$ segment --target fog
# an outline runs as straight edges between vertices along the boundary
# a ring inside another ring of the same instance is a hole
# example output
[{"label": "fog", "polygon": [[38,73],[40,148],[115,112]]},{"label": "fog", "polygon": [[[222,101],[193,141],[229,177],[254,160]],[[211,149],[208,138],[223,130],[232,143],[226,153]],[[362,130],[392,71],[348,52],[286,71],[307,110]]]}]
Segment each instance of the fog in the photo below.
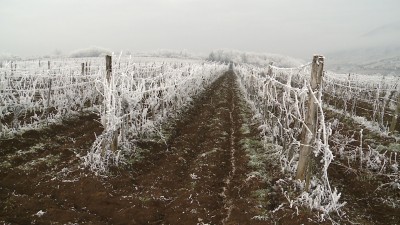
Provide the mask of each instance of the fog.
[{"label": "fog", "polygon": [[66,54],[76,49],[98,46],[118,52],[122,50],[139,51],[148,51],[160,49],[176,49],[207,54],[214,49],[238,49],[244,51],[276,53],[309,60],[314,53],[323,54],[350,49],[396,45],[400,37],[400,1],[396,0],[271,0],[251,0],[245,1],[225,0],[99,0],[0,0],[0,52],[24,56],[51,54],[57,51]]}]

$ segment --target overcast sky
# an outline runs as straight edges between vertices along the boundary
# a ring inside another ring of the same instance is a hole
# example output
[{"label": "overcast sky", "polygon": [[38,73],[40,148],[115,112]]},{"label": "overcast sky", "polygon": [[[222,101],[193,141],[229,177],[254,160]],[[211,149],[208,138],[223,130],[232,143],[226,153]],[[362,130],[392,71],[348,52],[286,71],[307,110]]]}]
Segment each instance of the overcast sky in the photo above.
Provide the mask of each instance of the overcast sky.
[{"label": "overcast sky", "polygon": [[8,53],[25,56],[48,54],[57,49],[67,53],[75,49],[97,46],[116,51],[124,50],[143,51],[162,49],[173,49],[207,53],[213,49],[225,48],[247,51],[277,53],[302,58],[309,58],[315,53],[323,53],[362,46],[376,45],[398,41],[400,37],[400,0],[227,0],[34,0],[0,0],[0,53]]}]

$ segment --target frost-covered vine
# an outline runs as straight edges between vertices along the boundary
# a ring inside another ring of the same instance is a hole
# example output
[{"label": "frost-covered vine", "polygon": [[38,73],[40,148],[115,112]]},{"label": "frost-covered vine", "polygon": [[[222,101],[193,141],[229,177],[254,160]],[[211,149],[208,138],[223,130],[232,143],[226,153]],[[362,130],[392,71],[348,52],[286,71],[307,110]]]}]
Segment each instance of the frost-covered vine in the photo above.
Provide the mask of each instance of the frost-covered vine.
[{"label": "frost-covered vine", "polygon": [[107,171],[110,165],[117,165],[124,161],[124,157],[135,153],[134,143],[138,139],[157,133],[160,124],[168,118],[173,117],[179,113],[183,106],[192,101],[192,97],[203,91],[205,87],[215,80],[226,69],[226,65],[215,63],[164,63],[160,62],[143,66],[132,64],[131,66],[112,70],[111,78],[109,82],[103,74],[103,79],[96,82],[96,86],[103,98],[103,104],[99,106],[101,122],[105,128],[102,134],[98,136],[89,153],[84,158],[85,164],[94,171],[99,172]]},{"label": "frost-covered vine", "polygon": [[391,125],[395,109],[398,104],[398,97],[400,89],[399,85],[400,79],[397,77],[392,76],[372,75],[348,74],[338,74],[327,71],[324,84],[324,102],[332,108],[342,111],[342,114],[351,117],[363,117],[371,123],[376,123],[380,132],[388,133]]},{"label": "frost-covered vine", "polygon": [[94,70],[90,73],[82,74],[80,69],[72,67],[68,62],[53,69],[50,68],[50,63],[45,65],[33,61],[16,63],[10,62],[4,63],[0,69],[0,129],[2,138],[8,137],[21,131],[29,129],[36,129],[41,127],[45,124],[55,122],[66,116],[70,115],[94,104],[98,96],[95,86],[95,81],[99,79],[100,74]]},{"label": "frost-covered vine", "polygon": [[254,104],[259,116],[262,118],[263,123],[260,127],[264,136],[269,138],[263,138],[282,146],[276,153],[277,157],[280,159],[282,171],[294,175],[297,168],[302,129],[311,130],[306,125],[305,120],[307,113],[307,104],[309,93],[312,93],[313,99],[318,109],[318,122],[314,140],[312,144],[314,155],[314,163],[315,171],[311,181],[311,186],[310,191],[306,191],[295,200],[289,200],[294,204],[306,206],[323,212],[326,217],[331,212],[338,212],[343,205],[339,201],[340,195],[336,190],[332,190],[329,182],[327,170],[334,157],[332,153],[328,142],[331,131],[330,124],[325,122],[324,112],[322,104],[322,95],[321,91],[312,92],[310,85],[310,64],[296,68],[280,68],[271,66],[269,69],[264,69],[246,65],[238,65],[235,70],[239,77],[242,84],[247,91],[248,97]]}]

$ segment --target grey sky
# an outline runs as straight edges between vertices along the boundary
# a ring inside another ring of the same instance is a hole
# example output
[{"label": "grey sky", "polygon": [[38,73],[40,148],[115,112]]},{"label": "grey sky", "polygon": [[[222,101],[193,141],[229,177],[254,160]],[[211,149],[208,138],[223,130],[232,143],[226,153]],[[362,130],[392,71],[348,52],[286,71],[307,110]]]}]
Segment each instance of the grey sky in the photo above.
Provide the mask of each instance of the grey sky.
[{"label": "grey sky", "polygon": [[[75,49],[97,46],[103,47],[116,51],[124,50],[143,51],[161,49],[186,49],[190,51],[208,53],[211,49],[230,48],[246,51],[278,53],[301,58],[310,58],[313,53],[324,53],[332,51],[371,45],[392,44],[400,38],[400,0],[394,0],[226,0],[60,0],[0,0],[0,53],[10,53],[24,56],[48,54],[57,49],[67,53]],[[377,31],[377,34],[371,35],[370,31]],[[388,30],[387,26],[395,28]]]}]

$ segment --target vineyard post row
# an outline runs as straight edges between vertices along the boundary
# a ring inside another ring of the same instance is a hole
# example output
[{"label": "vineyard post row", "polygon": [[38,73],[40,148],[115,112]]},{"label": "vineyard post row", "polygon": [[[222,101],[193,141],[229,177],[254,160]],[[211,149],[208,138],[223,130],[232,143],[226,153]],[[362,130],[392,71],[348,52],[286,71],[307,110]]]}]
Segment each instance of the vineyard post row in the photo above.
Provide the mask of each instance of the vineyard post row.
[{"label": "vineyard post row", "polygon": [[93,98],[93,95],[85,94],[80,97],[76,96],[78,91],[76,90],[82,90],[82,86],[94,86],[96,80],[97,74],[90,74],[90,69],[86,62],[86,73],[79,74],[72,68],[53,68],[53,62],[49,61],[46,62],[40,61],[28,61],[28,68],[26,63],[18,64],[18,72],[17,69],[17,62],[12,61],[5,64],[1,61],[0,90],[0,137],[4,138],[15,134],[23,129],[31,128],[34,129],[59,119],[70,112],[76,112],[77,108],[83,109],[84,105],[88,97]]},{"label": "vineyard post row", "polygon": [[397,105],[395,109],[395,111],[392,118],[391,125],[389,131],[391,133],[393,133],[395,131],[398,117],[398,115],[400,112],[400,93],[398,93],[397,100]]}]

